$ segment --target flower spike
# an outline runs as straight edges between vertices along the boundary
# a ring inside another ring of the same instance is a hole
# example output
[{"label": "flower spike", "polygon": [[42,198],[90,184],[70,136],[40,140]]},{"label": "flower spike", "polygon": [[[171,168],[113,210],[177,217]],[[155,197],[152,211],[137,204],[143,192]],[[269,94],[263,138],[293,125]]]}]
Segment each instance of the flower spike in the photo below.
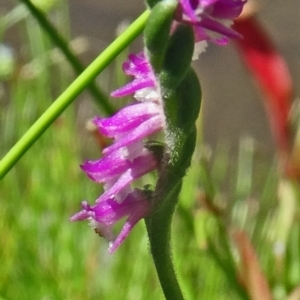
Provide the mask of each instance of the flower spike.
[{"label": "flower spike", "polygon": [[[104,118],[96,117],[93,121],[102,135],[114,139],[114,143],[103,149],[103,157],[95,161],[86,161],[81,166],[82,170],[94,181],[103,184],[104,192],[96,201],[94,206],[90,206],[86,201],[82,202],[82,210],[73,216],[70,220],[75,221],[88,219],[96,232],[110,242],[109,252],[113,253],[128,235],[137,222],[148,215],[150,211],[150,203],[146,198],[143,192],[139,190],[132,190],[131,183],[146,174],[158,168],[158,162],[157,157],[147,145],[144,140],[154,133],[162,130],[165,126],[165,119],[160,96],[158,91],[155,76],[149,63],[144,53],[136,55],[131,54],[123,65],[123,70],[126,74],[134,77],[132,82],[112,93],[113,96],[118,97],[133,94],[136,102],[120,110],[112,117]],[[116,238],[113,232],[114,223],[126,217],[122,230]]]},{"label": "flower spike", "polygon": [[[171,217],[177,202],[182,180],[190,164],[196,141],[196,130],[195,123],[200,109],[201,91],[196,74],[191,68],[191,64],[194,48],[194,42],[212,41],[218,44],[226,44],[229,38],[237,38],[239,34],[228,26],[241,12],[246,0],[198,0],[160,1],[152,0],[152,10],[145,28],[145,50],[136,55],[130,54],[122,69],[126,75],[133,77],[132,81],[110,94],[114,97],[133,96],[134,102],[109,118],[96,117],[93,121],[102,135],[113,139],[113,143],[102,150],[103,156],[98,160],[85,162],[81,167],[93,181],[103,184],[104,192],[91,207],[87,202],[82,202],[82,210],[70,219],[76,221],[88,219],[97,233],[104,237],[111,243],[109,253],[114,252],[128,235],[136,223],[141,219],[147,217],[146,222],[151,244],[156,237],[152,232],[157,232],[157,228],[165,227],[163,235],[167,238]],[[145,196],[145,192],[132,189],[131,184],[140,177],[156,169],[159,170],[158,181],[150,199]],[[146,142],[153,134],[164,131],[165,139],[163,147]],[[126,217],[121,233],[115,237],[113,229],[115,223]],[[164,207],[150,215],[150,212],[160,206]],[[154,148],[160,150],[155,154]]]}]

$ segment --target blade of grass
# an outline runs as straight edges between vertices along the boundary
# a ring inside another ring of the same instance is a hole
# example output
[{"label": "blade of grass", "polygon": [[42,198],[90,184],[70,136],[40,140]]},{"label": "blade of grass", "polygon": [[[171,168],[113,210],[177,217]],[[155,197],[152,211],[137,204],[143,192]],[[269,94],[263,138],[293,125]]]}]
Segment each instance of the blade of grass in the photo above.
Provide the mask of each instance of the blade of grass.
[{"label": "blade of grass", "polygon": [[54,121],[75,99],[95,77],[109,65],[111,61],[141,33],[148,17],[149,12],[145,11],[141,16],[128,27],[126,31],[107,47],[73,82],[56,100],[32,126],[28,130],[19,141],[15,144],[1,161],[0,164],[0,179],[2,179],[7,173],[26,152]]}]

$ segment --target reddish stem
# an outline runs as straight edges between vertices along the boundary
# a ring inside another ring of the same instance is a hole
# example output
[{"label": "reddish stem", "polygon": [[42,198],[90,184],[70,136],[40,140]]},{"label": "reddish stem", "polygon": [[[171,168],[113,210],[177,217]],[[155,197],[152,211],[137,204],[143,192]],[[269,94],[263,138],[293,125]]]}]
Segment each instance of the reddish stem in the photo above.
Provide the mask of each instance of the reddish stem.
[{"label": "reddish stem", "polygon": [[255,17],[252,16],[247,18],[242,18],[236,21],[233,27],[236,31],[243,35],[244,39],[237,39],[236,44],[246,65],[251,72],[257,83],[263,93],[265,106],[269,117],[271,128],[279,153],[286,158],[290,150],[291,136],[288,119],[291,107],[292,91],[292,79],[284,59],[279,53],[264,29],[259,23]]}]

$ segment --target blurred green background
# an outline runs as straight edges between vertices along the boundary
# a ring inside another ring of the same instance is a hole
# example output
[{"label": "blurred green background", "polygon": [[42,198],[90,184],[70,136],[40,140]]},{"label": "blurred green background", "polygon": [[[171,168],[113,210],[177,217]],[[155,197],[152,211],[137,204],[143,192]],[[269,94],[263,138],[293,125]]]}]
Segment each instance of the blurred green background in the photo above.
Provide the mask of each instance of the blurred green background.
[{"label": "blurred green background", "polygon": [[[199,144],[183,188],[180,204],[174,218],[173,231],[174,241],[174,259],[179,279],[187,299],[252,299],[239,276],[239,266],[243,252],[232,240],[232,230],[239,228],[247,231],[258,254],[261,267],[275,299],[285,299],[300,283],[300,257],[299,202],[298,187],[282,181],[278,178],[268,126],[258,94],[241,64],[236,64],[236,56],[232,46],[219,50],[212,45],[197,66],[204,90],[204,141],[213,146],[213,152]],[[108,254],[106,241],[98,237],[86,223],[69,223],[69,217],[79,209],[81,200],[85,199],[92,203],[101,193],[101,187],[87,179],[78,166],[83,160],[97,158],[101,152],[93,134],[86,129],[87,120],[97,114],[102,114],[90,93],[84,92],[55,122],[0,183],[0,300],[31,299],[53,300],[60,299],[163,299],[149,251],[144,223],[140,222],[129,237],[113,256]],[[76,76],[63,56],[23,5],[16,1],[0,0],[0,158],[5,154]],[[115,37],[117,28],[124,19],[133,20],[144,8],[142,1],[48,1],[34,1],[43,11],[70,44],[83,63],[87,64]],[[114,64],[97,78],[98,85],[105,91],[109,92],[126,81],[119,69],[129,50],[121,54]],[[296,82],[300,77],[299,41],[288,45],[299,48],[286,54]],[[273,5],[268,4],[262,13],[272,18],[280,16],[276,0]],[[131,47],[131,51],[139,51],[142,43],[140,38]],[[227,81],[237,77],[244,79],[230,86]],[[225,81],[221,79],[232,65],[235,66]],[[294,29],[300,31],[299,20],[295,18]],[[259,278],[259,269],[254,269],[255,278]],[[283,39],[282,50],[289,49]],[[299,3],[291,1],[290,8]],[[248,134],[254,138],[240,138]],[[119,107],[121,100],[112,104]],[[294,90],[300,89],[297,82]]]}]

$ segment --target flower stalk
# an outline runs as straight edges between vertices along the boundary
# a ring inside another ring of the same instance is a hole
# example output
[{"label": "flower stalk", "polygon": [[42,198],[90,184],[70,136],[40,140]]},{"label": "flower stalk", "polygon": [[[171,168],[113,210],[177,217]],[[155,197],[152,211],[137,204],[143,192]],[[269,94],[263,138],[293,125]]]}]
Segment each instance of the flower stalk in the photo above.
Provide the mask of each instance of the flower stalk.
[{"label": "flower stalk", "polygon": [[[166,119],[165,138],[165,149],[158,175],[158,179],[152,200],[154,212],[146,218],[146,225],[150,243],[151,252],[158,276],[166,299],[184,299],[182,292],[177,279],[172,260],[171,245],[171,224],[174,211],[177,204],[183,178],[190,163],[194,150],[196,138],[195,122],[199,113],[201,97],[200,88],[197,77],[190,67],[194,48],[194,35],[191,27],[185,25],[176,27],[170,36],[172,24],[170,16],[174,16],[177,3],[172,1],[163,1],[153,7],[145,28],[145,37],[146,51],[158,80],[159,88],[163,100]],[[165,44],[152,42],[160,38],[164,34]],[[169,27],[165,28],[167,23]]]},{"label": "flower stalk", "polygon": [[177,203],[175,200],[181,189],[181,183],[179,183],[174,189],[164,200],[166,205],[155,213],[145,220],[150,244],[150,248],[153,259],[159,279],[162,288],[166,299],[183,300],[184,297],[177,279],[172,259],[171,246],[171,227],[172,215]]}]

